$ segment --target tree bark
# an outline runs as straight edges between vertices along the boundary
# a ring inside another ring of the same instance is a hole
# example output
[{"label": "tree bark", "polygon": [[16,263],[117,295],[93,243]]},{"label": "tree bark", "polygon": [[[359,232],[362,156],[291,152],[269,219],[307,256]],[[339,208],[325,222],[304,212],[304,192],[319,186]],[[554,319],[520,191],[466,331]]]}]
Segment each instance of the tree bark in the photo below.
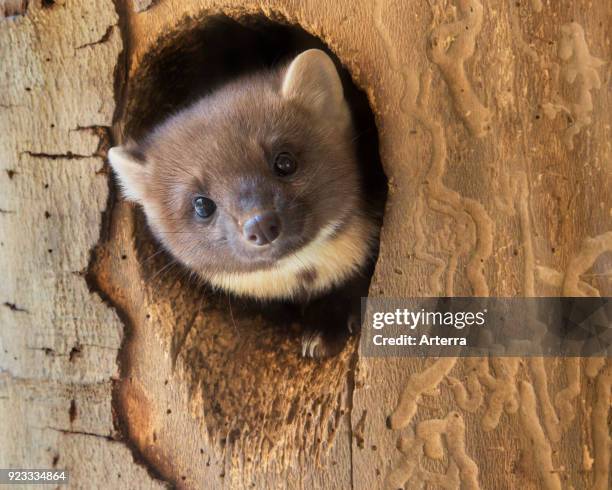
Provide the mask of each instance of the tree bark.
[{"label": "tree bark", "polygon": [[72,487],[152,488],[170,485],[185,488],[610,488],[610,359],[396,359],[364,358],[355,340],[338,357],[318,363],[298,358],[299,333],[288,324],[284,331],[265,318],[234,309],[229,298],[202,292],[179,274],[164,274],[167,260],[156,255],[139,211],[119,198],[105,162],[107,149],[129,135],[130,118],[149,75],[148,62],[170,50],[180,34],[219,12],[233,18],[259,14],[279,22],[297,24],[331,48],[369,98],[379,132],[381,159],[390,184],[379,258],[370,293],[374,296],[610,296],[612,247],[610,184],[610,8],[606,2],[449,0],[438,2],[276,0],[40,1],[0,3],[0,272],[0,468],[68,468]]}]

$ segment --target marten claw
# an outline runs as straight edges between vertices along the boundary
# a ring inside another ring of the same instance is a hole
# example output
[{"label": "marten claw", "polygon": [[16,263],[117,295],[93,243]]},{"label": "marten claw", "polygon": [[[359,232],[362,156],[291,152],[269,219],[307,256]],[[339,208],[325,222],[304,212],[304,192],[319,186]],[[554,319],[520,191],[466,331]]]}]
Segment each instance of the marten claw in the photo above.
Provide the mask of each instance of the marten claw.
[{"label": "marten claw", "polygon": [[322,331],[308,331],[303,334],[301,341],[302,347],[302,357],[309,358],[317,358],[326,357],[330,354],[325,354],[326,350],[324,346],[325,342]]},{"label": "marten claw", "polygon": [[[348,327],[343,333],[324,330],[308,330],[303,333],[301,341],[302,351],[302,357],[306,358],[319,359],[331,357],[336,355],[342,351],[346,344],[347,339],[351,334]],[[358,321],[357,326],[353,325],[353,331],[358,331],[359,325]]]}]

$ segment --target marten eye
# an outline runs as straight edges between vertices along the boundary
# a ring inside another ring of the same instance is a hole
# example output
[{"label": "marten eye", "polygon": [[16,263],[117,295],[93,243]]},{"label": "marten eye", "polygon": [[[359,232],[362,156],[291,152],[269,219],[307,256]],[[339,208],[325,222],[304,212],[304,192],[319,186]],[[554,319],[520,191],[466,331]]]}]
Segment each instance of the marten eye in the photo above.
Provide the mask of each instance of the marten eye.
[{"label": "marten eye", "polygon": [[201,196],[197,196],[193,201],[194,210],[199,217],[204,218],[209,218],[215,211],[217,206],[216,206],[215,202],[208,198]]},{"label": "marten eye", "polygon": [[282,152],[277,154],[274,158],[273,165],[273,169],[276,174],[281,177],[285,177],[293,174],[297,169],[297,163],[294,157],[291,153],[287,152]]}]

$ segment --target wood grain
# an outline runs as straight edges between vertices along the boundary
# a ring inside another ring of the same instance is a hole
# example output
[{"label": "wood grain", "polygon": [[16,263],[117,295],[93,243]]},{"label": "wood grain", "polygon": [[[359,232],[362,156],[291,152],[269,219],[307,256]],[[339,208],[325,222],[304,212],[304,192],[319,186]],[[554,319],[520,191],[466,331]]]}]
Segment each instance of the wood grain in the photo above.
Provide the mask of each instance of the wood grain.
[{"label": "wood grain", "polygon": [[118,375],[117,358],[124,327],[115,312],[89,291],[84,278],[91,250],[98,240],[110,190],[103,160],[115,107],[114,72],[122,45],[115,10],[111,1],[81,2],[56,2],[51,8],[31,1],[26,14],[0,20],[0,190],[0,441],[0,466],[4,468],[67,468],[74,488],[99,487],[132,488],[135,480],[144,488],[160,488],[160,484],[149,476],[146,468],[136,463],[128,446],[119,440],[111,409],[113,379]]},{"label": "wood grain", "polygon": [[163,0],[148,2],[33,1],[18,15],[0,19],[0,271],[0,426],[0,467],[68,467],[74,487],[285,488],[487,488],[605,489],[610,487],[610,359],[382,359],[362,357],[355,341],[337,358],[318,364],[297,358],[298,333],[291,325],[277,325],[192,285],[152,246],[140,213],[117,197],[103,161],[108,144],[124,139],[133,101],[147,64],[183,32],[220,13],[236,18],[254,13],[300,26],[329,45],[368,96],[379,129],[381,161],[389,178],[389,193],[379,259],[371,289],[372,296],[514,296],[607,295],[611,293],[612,242],[610,220],[610,30],[612,11],[606,2],[536,0],[484,2],[476,0],[414,1]]}]

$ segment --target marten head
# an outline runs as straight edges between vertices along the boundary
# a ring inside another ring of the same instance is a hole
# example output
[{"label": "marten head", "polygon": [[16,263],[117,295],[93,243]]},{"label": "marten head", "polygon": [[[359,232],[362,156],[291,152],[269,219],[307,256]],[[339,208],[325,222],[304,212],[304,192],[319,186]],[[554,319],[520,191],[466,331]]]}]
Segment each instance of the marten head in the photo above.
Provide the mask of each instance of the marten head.
[{"label": "marten head", "polygon": [[353,128],[341,81],[332,60],[321,50],[309,50],[299,55],[286,67],[237,80],[222,87],[166,120],[139,143],[131,143],[110,149],[109,158],[126,198],[141,204],[151,228],[164,247],[185,265],[213,284],[239,293],[262,298],[287,298],[304,291],[317,292],[343,281],[366,261],[375,231],[364,216],[360,174],[355,153]]}]

